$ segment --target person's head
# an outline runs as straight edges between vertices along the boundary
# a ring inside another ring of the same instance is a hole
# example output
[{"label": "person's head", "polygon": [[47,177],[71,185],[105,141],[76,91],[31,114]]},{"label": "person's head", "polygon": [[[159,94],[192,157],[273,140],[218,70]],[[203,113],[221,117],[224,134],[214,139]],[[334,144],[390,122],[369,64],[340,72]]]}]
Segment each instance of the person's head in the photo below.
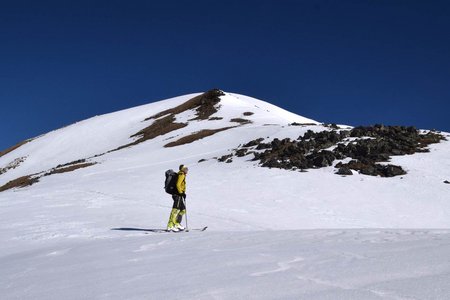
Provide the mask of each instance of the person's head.
[{"label": "person's head", "polygon": [[179,168],[179,170],[185,173],[186,175],[188,171],[188,167],[184,165],[180,165]]}]

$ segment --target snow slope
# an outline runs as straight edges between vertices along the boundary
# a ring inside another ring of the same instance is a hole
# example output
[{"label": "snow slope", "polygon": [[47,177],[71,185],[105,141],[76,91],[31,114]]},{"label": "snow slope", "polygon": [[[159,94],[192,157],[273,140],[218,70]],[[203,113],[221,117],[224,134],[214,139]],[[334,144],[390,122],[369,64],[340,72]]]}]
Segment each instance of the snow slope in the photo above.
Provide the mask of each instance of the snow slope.
[{"label": "snow slope", "polygon": [[[188,126],[129,148],[105,153],[136,140],[130,137],[153,122],[144,120],[160,112],[181,104],[199,94],[187,95],[89,119],[41,136],[0,158],[0,168],[19,157],[27,157],[21,165],[0,175],[0,186],[15,178],[48,170],[58,165],[84,158],[99,164],[72,172],[44,177],[33,186],[0,193],[0,287],[4,299],[176,299],[183,295],[188,299],[446,299],[450,294],[450,251],[450,186],[442,182],[450,179],[450,141],[430,145],[431,152],[393,158],[392,163],[402,165],[408,172],[406,176],[390,178],[371,177],[357,174],[345,177],[335,175],[333,167],[311,170],[305,173],[259,167],[246,156],[230,164],[220,163],[215,159],[241,144],[257,138],[297,138],[309,129],[319,131],[327,129],[315,121],[293,114],[266,102],[241,95],[227,93],[221,97],[220,110],[212,116],[221,119],[191,121],[196,111],[189,110],[177,115],[176,122],[187,122]],[[189,166],[187,203],[189,227],[210,226],[205,233],[158,234],[144,230],[165,228],[171,204],[170,196],[161,189],[165,169],[175,169],[182,163]],[[185,145],[164,148],[168,142],[204,129],[216,129],[240,124],[229,122],[233,118],[248,118],[252,123],[236,127]],[[287,126],[294,122],[311,124],[302,126]]]},{"label": "snow slope", "polygon": [[[41,136],[26,144],[14,151],[0,158],[0,166],[5,165],[17,157],[27,157],[26,161],[18,168],[0,176],[0,185],[22,175],[37,173],[43,170],[49,169],[58,165],[104,153],[136,140],[129,137],[147,126],[151,121],[143,121],[147,118],[157,113],[176,106],[198,95],[198,93],[174,98],[117,112],[91,118],[57,130]],[[242,112],[251,111],[255,114],[248,118],[255,122],[255,126],[259,127],[265,124],[281,124],[286,125],[293,122],[306,123],[317,123],[309,119],[298,116],[265,102],[245,96],[233,94],[228,94],[221,99],[221,109],[213,116],[225,118],[223,120],[190,122],[189,126],[176,132],[179,136],[205,128],[213,129],[233,125],[228,121],[232,118],[242,117]],[[194,111],[187,111],[177,116],[177,122],[185,122],[194,116]],[[156,140],[152,145],[146,145],[146,150],[150,151],[161,148],[161,140],[166,140],[167,136]],[[235,146],[229,139],[228,146]],[[210,143],[212,149],[217,148]]]},{"label": "snow slope", "polygon": [[309,231],[281,231],[215,232],[168,234],[147,234],[137,231],[114,231],[109,239],[70,239],[42,244],[32,244],[21,251],[1,256],[2,265],[0,287],[4,299],[226,299],[447,299],[450,294],[450,231],[404,230],[313,230]]}]

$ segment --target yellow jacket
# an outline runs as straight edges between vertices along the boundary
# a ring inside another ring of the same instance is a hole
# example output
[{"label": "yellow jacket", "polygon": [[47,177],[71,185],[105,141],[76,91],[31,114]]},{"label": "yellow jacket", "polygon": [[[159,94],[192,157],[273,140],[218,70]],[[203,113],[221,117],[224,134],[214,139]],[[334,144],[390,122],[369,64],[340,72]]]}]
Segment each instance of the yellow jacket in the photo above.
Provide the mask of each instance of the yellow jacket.
[{"label": "yellow jacket", "polygon": [[186,180],[185,182],[186,175],[183,171],[179,171],[178,173],[178,177],[176,185],[177,190],[179,194],[182,194],[186,192]]}]

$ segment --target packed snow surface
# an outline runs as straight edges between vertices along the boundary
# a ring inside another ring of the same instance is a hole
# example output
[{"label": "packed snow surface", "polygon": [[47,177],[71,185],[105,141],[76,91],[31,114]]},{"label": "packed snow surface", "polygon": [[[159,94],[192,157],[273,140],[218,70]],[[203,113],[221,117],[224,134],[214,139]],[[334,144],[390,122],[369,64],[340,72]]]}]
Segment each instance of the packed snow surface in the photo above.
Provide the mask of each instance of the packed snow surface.
[{"label": "packed snow surface", "polygon": [[130,229],[113,231],[108,239],[69,239],[44,243],[29,243],[25,249],[9,254],[2,254],[0,271],[2,299],[447,299],[450,294],[450,231],[406,230],[332,230],[250,231],[244,232],[222,231],[178,233],[148,233]]},{"label": "packed snow surface", "polygon": [[[188,126],[129,148],[106,153],[135,140],[129,137],[152,123],[147,118],[180,104],[198,94],[179,97],[89,119],[41,136],[0,158],[0,169],[20,157],[26,158],[19,166],[0,175],[0,186],[17,177],[43,172],[58,165],[87,157],[99,164],[72,172],[44,177],[33,186],[0,193],[0,279],[1,299],[370,299],[450,299],[450,185],[442,183],[450,178],[450,144],[447,140],[430,146],[430,152],[392,158],[392,163],[403,166],[408,174],[402,177],[382,178],[357,174],[345,177],[335,175],[333,167],[298,172],[258,167],[248,156],[236,159],[231,164],[221,163],[214,159],[253,139],[296,138],[308,130],[328,130],[315,121],[291,113],[263,101],[236,94],[223,95],[215,120],[191,121],[196,111],[187,111],[176,116],[176,122],[188,122]],[[172,202],[162,188],[165,170],[178,168],[180,164],[188,165],[187,187],[188,224],[190,228],[209,227],[206,232],[160,233],[153,231],[165,228]],[[216,129],[238,124],[229,121],[233,118],[248,118],[252,123],[235,127],[189,144],[168,148],[163,146],[181,137],[206,129]],[[295,122],[309,125],[288,126]]]}]

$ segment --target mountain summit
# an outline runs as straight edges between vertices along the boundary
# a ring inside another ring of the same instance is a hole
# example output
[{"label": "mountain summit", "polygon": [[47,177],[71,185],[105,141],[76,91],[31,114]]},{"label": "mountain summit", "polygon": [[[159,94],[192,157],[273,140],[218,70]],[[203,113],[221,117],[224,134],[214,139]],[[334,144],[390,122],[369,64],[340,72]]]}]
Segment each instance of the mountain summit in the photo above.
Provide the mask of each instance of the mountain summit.
[{"label": "mountain summit", "polygon": [[[36,177],[61,168],[87,162],[96,163],[102,161],[105,155],[112,152],[128,149],[144,142],[150,143],[152,148],[156,146],[171,147],[188,144],[224,131],[234,137],[227,140],[227,147],[237,146],[243,139],[239,137],[245,132],[245,136],[253,137],[247,129],[258,127],[284,126],[294,122],[301,123],[317,124],[317,122],[288,112],[266,102],[240,95],[225,93],[217,89],[201,94],[195,94],[178,97],[134,108],[92,118],[26,141],[1,152],[0,163],[2,174],[0,178],[0,186],[11,180],[24,176]],[[214,150],[216,144],[203,141],[202,145],[207,144],[209,149]]]}]

